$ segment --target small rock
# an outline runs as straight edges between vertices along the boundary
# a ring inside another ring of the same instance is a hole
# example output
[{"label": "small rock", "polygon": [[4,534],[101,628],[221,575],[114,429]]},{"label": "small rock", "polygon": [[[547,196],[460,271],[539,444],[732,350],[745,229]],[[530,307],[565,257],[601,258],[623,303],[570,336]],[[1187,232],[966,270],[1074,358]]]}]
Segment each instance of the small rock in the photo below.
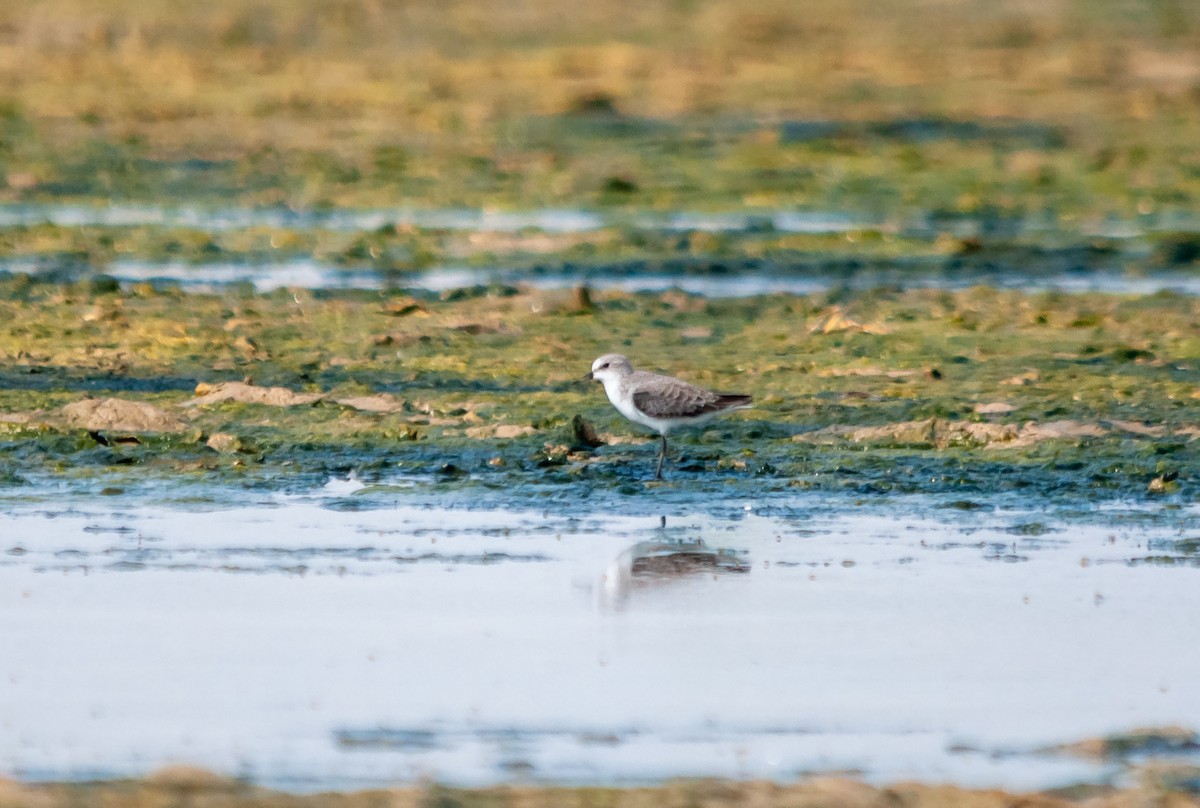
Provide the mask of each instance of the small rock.
[{"label": "small rock", "polygon": [[569,449],[566,445],[546,443],[542,449],[535,454],[535,461],[537,466],[543,468],[547,467],[565,465],[568,461]]},{"label": "small rock", "polygon": [[1040,380],[1040,375],[1037,370],[1032,370],[1025,373],[1017,375],[1001,381],[1001,384],[1013,386],[1029,386],[1034,384]]},{"label": "small rock", "polygon": [[595,310],[595,305],[592,299],[589,287],[585,285],[581,285],[574,288],[574,307],[577,312],[591,312]]},{"label": "small rock", "polygon": [[221,453],[235,453],[241,450],[243,445],[240,439],[235,435],[228,433],[213,433],[205,443],[210,448]]},{"label": "small rock", "polygon": [[1148,493],[1155,494],[1161,494],[1173,492],[1178,488],[1176,481],[1178,478],[1178,472],[1169,472],[1158,476],[1151,480],[1147,488]]},{"label": "small rock", "polygon": [[572,429],[574,445],[589,448],[594,448],[604,445],[604,441],[600,439],[595,430],[594,426],[580,415],[576,414],[572,420]]}]

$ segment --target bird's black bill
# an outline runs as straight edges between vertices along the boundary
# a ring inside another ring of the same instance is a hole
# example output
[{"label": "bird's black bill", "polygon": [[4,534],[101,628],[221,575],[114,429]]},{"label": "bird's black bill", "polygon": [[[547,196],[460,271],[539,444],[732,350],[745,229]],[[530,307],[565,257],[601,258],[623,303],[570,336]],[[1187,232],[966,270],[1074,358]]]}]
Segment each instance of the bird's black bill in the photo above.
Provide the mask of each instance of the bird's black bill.
[{"label": "bird's black bill", "polygon": [[590,381],[594,379],[593,373],[590,371],[582,377],[581,377],[580,381]]}]

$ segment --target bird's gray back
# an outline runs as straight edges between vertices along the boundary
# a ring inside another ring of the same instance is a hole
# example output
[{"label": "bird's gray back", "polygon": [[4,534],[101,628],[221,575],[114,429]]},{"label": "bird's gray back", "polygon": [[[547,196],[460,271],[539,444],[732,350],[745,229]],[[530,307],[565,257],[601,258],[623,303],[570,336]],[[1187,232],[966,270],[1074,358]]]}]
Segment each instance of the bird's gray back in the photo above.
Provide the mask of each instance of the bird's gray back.
[{"label": "bird's gray back", "polygon": [[650,417],[662,419],[688,417],[719,409],[721,396],[704,389],[675,378],[636,370],[623,380],[625,389],[631,394],[636,408]]}]

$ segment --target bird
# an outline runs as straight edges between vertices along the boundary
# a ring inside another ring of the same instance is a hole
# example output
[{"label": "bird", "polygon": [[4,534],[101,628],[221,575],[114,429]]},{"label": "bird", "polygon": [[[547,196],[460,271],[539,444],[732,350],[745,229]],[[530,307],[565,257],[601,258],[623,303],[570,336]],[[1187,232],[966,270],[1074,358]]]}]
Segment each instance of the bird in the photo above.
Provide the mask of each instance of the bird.
[{"label": "bird", "polygon": [[667,452],[667,436],[675,427],[700,425],[724,413],[749,407],[753,399],[749,395],[715,393],[674,377],[635,370],[628,358],[619,354],[606,354],[597,358],[583,379],[601,381],[611,403],[625,418],[656,431],[662,440],[654,479],[661,482],[663,465]]}]

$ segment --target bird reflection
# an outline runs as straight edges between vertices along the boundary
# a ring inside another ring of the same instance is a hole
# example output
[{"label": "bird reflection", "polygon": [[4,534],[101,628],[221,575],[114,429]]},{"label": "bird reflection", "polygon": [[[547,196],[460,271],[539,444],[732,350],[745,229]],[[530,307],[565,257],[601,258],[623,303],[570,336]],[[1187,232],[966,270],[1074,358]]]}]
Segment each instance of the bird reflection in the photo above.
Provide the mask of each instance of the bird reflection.
[{"label": "bird reflection", "polygon": [[[623,605],[634,591],[708,574],[741,573],[748,572],[750,568],[746,560],[731,549],[710,547],[702,538],[672,538],[665,537],[636,543],[623,551],[603,573],[599,590],[603,606],[616,607]],[[666,516],[660,519],[660,530],[666,533]]]}]

